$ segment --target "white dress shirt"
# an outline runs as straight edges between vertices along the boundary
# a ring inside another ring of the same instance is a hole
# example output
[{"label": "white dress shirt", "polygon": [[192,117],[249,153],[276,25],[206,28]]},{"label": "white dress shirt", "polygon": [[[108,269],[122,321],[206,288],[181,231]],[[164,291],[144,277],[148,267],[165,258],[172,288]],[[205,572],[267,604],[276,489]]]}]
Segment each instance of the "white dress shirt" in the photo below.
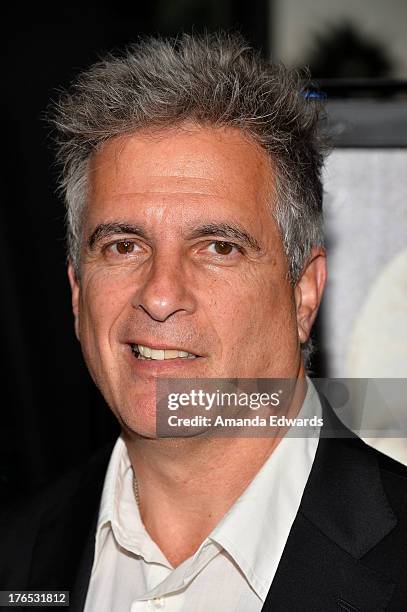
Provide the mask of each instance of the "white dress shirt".
[{"label": "white dress shirt", "polygon": [[[174,569],[147,532],[141,520],[132,487],[133,473],[126,447],[121,437],[117,441],[111,457],[105,480],[96,532],[95,555],[84,612],[145,612],[160,609],[166,612],[260,612],[274,577],[302,496],[314,459],[319,437],[319,428],[314,428],[314,435],[300,438],[284,437],[243,493],[193,555]],[[318,396],[312,383],[308,380],[308,390],[299,417],[316,415],[321,417],[321,408]]]}]

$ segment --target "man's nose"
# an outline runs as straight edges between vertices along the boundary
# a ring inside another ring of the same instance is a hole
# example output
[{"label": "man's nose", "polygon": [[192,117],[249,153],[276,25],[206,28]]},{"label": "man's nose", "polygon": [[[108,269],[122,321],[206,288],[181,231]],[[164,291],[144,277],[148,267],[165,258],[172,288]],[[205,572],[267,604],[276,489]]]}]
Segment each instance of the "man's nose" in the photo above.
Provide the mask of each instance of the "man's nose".
[{"label": "man's nose", "polygon": [[153,319],[157,321],[163,322],[176,313],[192,314],[196,308],[196,301],[192,290],[191,281],[186,273],[181,259],[172,257],[167,254],[160,254],[155,256],[147,275],[133,299],[133,307],[142,309]]}]

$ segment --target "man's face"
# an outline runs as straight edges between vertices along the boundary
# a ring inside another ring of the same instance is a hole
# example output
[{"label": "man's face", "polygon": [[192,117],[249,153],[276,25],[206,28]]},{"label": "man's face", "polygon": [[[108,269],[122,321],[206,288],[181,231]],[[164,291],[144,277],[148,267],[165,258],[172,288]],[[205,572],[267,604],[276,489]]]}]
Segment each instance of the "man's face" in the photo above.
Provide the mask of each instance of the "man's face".
[{"label": "man's face", "polygon": [[126,428],[146,436],[155,436],[155,380],[159,377],[218,378],[297,377],[301,370],[297,296],[287,279],[287,263],[280,235],[270,211],[270,200],[273,189],[273,173],[265,152],[237,130],[190,126],[156,133],[138,133],[108,141],[93,158],[90,171],[90,190],[83,220],[83,238],[80,282],[70,273],[77,332],[90,373],[112,409]]}]

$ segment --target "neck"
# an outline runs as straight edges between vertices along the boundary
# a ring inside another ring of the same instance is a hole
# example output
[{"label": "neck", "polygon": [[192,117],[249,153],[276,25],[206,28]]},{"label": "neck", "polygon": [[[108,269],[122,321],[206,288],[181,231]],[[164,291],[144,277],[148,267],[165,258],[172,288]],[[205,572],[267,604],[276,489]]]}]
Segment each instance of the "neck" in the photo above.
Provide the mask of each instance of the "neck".
[{"label": "neck", "polygon": [[[265,438],[216,438],[212,437],[163,439],[145,439],[124,431],[123,435],[138,484],[141,517],[147,531],[174,567],[192,555],[246,488],[278,445],[286,431],[279,431],[277,436]],[[291,417],[295,415],[302,405],[305,390],[301,388],[289,411]]]}]

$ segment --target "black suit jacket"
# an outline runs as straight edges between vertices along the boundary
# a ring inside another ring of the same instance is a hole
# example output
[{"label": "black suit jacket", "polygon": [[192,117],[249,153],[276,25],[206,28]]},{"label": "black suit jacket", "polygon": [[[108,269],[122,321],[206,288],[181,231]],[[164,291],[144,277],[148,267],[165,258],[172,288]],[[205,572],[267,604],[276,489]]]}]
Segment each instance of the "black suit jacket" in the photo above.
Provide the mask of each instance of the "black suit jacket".
[{"label": "black suit jacket", "polygon": [[[277,571],[263,608],[263,612],[325,612],[344,611],[379,612],[383,610],[407,612],[407,468],[369,447],[356,437],[351,437],[329,409],[324,410],[324,420],[336,434],[337,438],[321,438],[308,482]],[[0,524],[0,590],[69,590],[71,595],[70,611],[83,611],[93,560],[96,522],[105,473],[112,449],[111,445],[98,453],[85,468],[75,470],[22,508],[13,510],[2,517]]]}]

